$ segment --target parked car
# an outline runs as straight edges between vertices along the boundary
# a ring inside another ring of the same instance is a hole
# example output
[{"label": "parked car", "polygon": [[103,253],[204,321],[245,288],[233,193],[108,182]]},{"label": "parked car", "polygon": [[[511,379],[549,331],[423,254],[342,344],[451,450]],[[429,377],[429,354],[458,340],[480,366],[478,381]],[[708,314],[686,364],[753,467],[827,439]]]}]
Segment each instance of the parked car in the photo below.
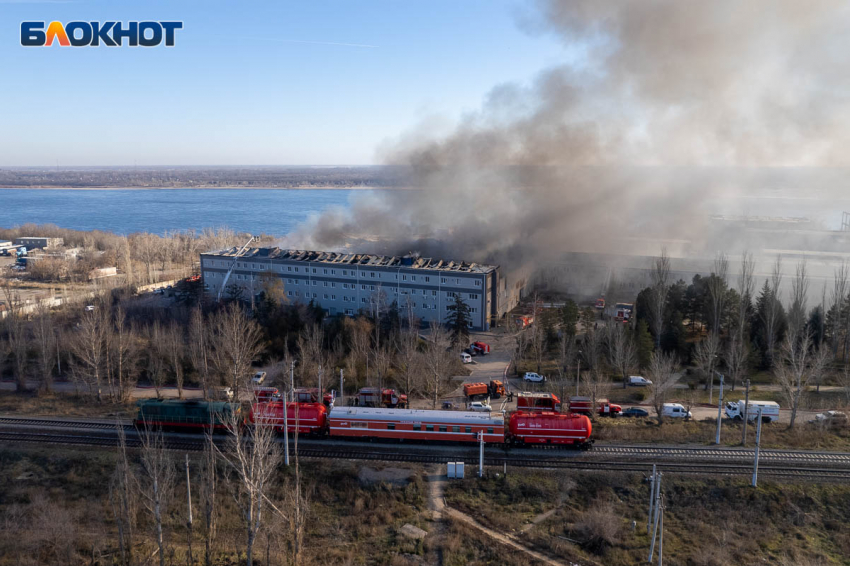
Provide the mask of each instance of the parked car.
[{"label": "parked car", "polygon": [[212,400],[228,401],[232,399],[234,395],[232,389],[229,387],[218,387],[210,391]]},{"label": "parked car", "polygon": [[652,380],[648,380],[641,376],[629,376],[629,380],[628,384],[631,386],[647,386],[652,384]]},{"label": "parked car", "polygon": [[625,417],[648,417],[649,415],[648,411],[644,409],[637,407],[630,407],[623,410],[621,414]]},{"label": "parked car", "polygon": [[468,410],[472,411],[485,412],[489,412],[493,410],[490,405],[480,401],[475,401],[468,404]]},{"label": "parked car", "polygon": [[847,426],[848,422],[847,414],[841,411],[830,410],[823,413],[819,413],[815,415],[814,419],[808,422],[830,428],[838,428]]},{"label": "parked car", "polygon": [[472,363],[472,356],[468,353],[464,352],[460,354],[461,359],[464,364]]},{"label": "parked car", "polygon": [[252,379],[252,384],[257,385],[262,385],[266,379],[266,375],[267,375],[265,371],[259,371],[254,374],[254,375]]},{"label": "parked car", "polygon": [[535,382],[545,382],[545,377],[538,374],[534,372],[526,372],[523,377],[524,381]]}]

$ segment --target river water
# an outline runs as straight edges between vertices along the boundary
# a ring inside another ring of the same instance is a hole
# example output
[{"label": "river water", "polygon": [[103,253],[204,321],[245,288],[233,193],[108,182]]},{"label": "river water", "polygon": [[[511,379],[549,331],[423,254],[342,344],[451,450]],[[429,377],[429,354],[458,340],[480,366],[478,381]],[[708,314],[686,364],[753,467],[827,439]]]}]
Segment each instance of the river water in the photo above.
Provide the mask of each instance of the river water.
[{"label": "river water", "polygon": [[82,230],[101,230],[124,234],[143,231],[160,234],[164,231],[227,227],[240,232],[256,234],[285,235],[306,219],[331,207],[347,208],[352,198],[373,196],[382,190],[360,189],[353,190],[293,189],[198,189],[120,190],[0,189],[0,227],[7,228],[28,223],[57,225],[63,228]]}]

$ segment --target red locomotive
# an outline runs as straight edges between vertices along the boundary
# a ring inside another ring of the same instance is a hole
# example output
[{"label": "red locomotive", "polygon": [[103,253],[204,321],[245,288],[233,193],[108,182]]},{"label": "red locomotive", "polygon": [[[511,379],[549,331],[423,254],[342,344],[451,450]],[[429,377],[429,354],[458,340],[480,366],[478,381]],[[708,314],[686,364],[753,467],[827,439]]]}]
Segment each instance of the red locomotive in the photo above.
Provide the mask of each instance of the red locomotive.
[{"label": "red locomotive", "polygon": [[285,421],[289,432],[293,433],[297,430],[299,434],[307,434],[320,435],[327,434],[328,430],[327,416],[328,412],[327,407],[321,403],[299,403],[291,402],[287,403],[285,420],[284,418],[283,401],[275,401],[268,403],[258,403],[253,405],[250,415],[250,422],[254,423],[258,420],[274,426],[277,431],[282,433]]}]

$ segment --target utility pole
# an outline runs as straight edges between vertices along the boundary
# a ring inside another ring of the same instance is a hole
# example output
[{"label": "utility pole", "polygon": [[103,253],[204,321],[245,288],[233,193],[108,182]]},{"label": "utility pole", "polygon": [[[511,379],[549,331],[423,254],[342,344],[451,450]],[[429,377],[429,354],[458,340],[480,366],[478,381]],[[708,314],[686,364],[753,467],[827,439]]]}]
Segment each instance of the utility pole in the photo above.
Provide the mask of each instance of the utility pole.
[{"label": "utility pole", "polygon": [[752,487],[757,487],[758,464],[759,458],[760,442],[760,438],[762,423],[762,408],[763,407],[759,406],[758,416],[757,431],[755,451],[754,458],[754,467],[752,479]]},{"label": "utility pole", "polygon": [[319,365],[318,370],[318,398],[317,403],[323,403],[323,398],[324,400],[323,394],[322,383],[323,371],[321,365]]},{"label": "utility pole", "polygon": [[648,516],[647,525],[647,532],[649,535],[652,525],[652,521],[654,504],[656,481],[657,477],[656,464],[653,464],[653,469],[652,474],[650,478],[650,496]]},{"label": "utility pole", "polygon": [[192,547],[192,526],[193,524],[192,511],[191,488],[190,484],[189,461],[189,457],[187,453],[185,456],[185,466],[187,486],[188,513],[187,530],[189,565],[193,564]]},{"label": "utility pole", "polygon": [[745,383],[746,388],[745,397],[745,405],[743,415],[742,442],[741,440],[742,446],[746,446],[747,433],[748,419],[748,401],[750,384],[750,380],[748,378]]},{"label": "utility pole", "polygon": [[479,478],[483,478],[484,470],[484,432],[480,430],[479,435],[480,442],[479,463]]},{"label": "utility pole", "polygon": [[654,502],[653,530],[648,562],[651,563],[655,548],[655,544],[658,537],[658,533],[660,514],[659,512],[660,504],[661,481],[664,474],[658,473],[656,492]]},{"label": "utility pole", "polygon": [[663,562],[663,534],[664,530],[663,523],[664,506],[662,500],[662,504],[660,508],[660,534],[659,543],[658,566],[662,566]]},{"label": "utility pole", "polygon": [[724,376],[718,372],[714,372],[719,376],[720,380],[719,394],[718,401],[718,411],[715,444],[720,445],[720,440],[722,417],[723,398]]},{"label": "utility pole", "polygon": [[290,374],[290,400],[294,401],[294,366],[295,364],[294,359],[291,363]]}]

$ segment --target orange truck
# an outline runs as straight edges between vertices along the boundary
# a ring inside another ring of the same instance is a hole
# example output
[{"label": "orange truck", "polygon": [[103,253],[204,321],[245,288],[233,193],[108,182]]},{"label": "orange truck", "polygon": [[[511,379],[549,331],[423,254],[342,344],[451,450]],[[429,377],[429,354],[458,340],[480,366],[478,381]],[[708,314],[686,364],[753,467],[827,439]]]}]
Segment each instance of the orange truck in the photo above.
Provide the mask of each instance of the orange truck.
[{"label": "orange truck", "polygon": [[468,383],[463,385],[464,396],[470,399],[489,397],[496,399],[506,395],[506,390],[502,381],[498,380],[492,380],[488,383],[490,384],[481,382],[473,383]]}]

